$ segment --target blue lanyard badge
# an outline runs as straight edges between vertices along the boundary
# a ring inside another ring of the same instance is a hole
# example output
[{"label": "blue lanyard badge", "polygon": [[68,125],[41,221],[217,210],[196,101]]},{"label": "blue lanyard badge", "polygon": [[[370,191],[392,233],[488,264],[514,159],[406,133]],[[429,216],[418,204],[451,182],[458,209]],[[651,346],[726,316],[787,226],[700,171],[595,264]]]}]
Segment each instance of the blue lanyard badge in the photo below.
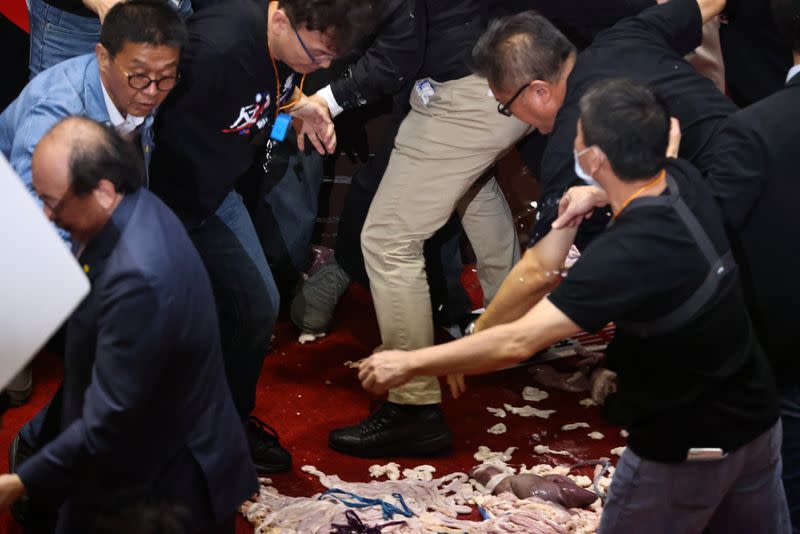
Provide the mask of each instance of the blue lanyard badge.
[{"label": "blue lanyard badge", "polygon": [[270,134],[270,138],[276,141],[281,142],[285,140],[287,133],[292,121],[292,115],[280,112],[275,120]]}]

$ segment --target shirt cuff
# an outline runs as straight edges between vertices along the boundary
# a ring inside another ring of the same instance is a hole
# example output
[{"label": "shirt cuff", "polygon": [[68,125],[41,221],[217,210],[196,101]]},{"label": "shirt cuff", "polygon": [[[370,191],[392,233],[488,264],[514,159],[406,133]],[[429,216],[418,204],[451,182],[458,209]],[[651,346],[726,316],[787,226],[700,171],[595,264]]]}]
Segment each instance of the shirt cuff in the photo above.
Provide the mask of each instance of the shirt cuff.
[{"label": "shirt cuff", "polygon": [[332,118],[334,118],[338,115],[344,111],[344,110],[337,102],[334,96],[330,84],[321,89],[316,92],[316,94],[323,98],[327,104]]}]

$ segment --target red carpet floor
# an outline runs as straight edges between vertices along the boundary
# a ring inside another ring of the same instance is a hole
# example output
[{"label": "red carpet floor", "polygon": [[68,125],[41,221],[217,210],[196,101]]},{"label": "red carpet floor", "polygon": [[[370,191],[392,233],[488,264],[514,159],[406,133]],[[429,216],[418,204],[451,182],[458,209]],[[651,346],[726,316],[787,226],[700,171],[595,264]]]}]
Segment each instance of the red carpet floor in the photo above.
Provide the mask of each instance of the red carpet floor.
[{"label": "red carpet floor", "polygon": [[[342,365],[346,360],[357,360],[370,353],[380,340],[371,300],[367,291],[353,286],[345,297],[330,335],[313,344],[301,345],[297,342],[297,332],[288,321],[281,321],[277,327],[275,348],[266,360],[259,384],[256,414],[277,429],[283,443],[293,453],[294,465],[292,471],[272,477],[274,484],[284,495],[311,495],[322,490],[316,479],[300,471],[301,466],[311,464],[329,474],[337,474],[344,480],[367,481],[369,465],[395,460],[404,468],[426,463],[435,466],[438,474],[467,470],[477,463],[472,457],[480,444],[497,451],[516,445],[512,463],[530,465],[539,463],[568,464],[574,461],[561,456],[540,456],[533,453],[534,446],[541,443],[557,450],[569,450],[580,460],[610,455],[610,449],[624,444],[618,429],[602,422],[599,407],[583,407],[577,402],[588,395],[550,391],[550,398],[534,403],[523,401],[522,388],[533,384],[524,368],[468,379],[469,390],[457,402],[447,395],[443,404],[456,439],[452,451],[435,458],[396,458],[377,461],[352,458],[327,449],[327,434],[331,429],[357,422],[366,416],[377,400],[361,389],[354,370]],[[0,429],[0,470],[7,470],[6,450],[13,436],[26,420],[44,405],[56,389],[61,377],[61,365],[54,356],[43,354],[36,359],[34,370],[36,383],[33,398],[26,406],[7,411]],[[504,420],[487,413],[486,406],[501,407],[505,403],[517,406],[530,404],[542,409],[558,410],[549,419],[525,418],[509,414]],[[21,529],[7,513],[0,515],[0,532],[23,533]],[[562,424],[585,421],[592,427],[568,431],[561,431]],[[486,430],[499,422],[505,423],[509,431],[501,435],[488,434]],[[237,533],[250,533],[254,530],[241,518]],[[606,436],[597,442],[585,435],[595,429]],[[474,290],[475,282],[464,284]],[[539,442],[530,436],[539,434]]]}]

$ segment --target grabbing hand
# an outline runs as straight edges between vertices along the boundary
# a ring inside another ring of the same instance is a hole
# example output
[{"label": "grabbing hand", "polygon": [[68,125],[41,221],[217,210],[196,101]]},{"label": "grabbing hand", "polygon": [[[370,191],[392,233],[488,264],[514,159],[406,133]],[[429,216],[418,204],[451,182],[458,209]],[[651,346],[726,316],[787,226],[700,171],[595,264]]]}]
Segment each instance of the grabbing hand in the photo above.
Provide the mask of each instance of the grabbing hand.
[{"label": "grabbing hand", "polygon": [[91,10],[95,12],[98,16],[101,23],[103,22],[106,14],[114,5],[118,4],[122,0],[83,0],[84,5]]},{"label": "grabbing hand", "polygon": [[336,147],[336,136],[334,127],[327,104],[323,98],[317,95],[306,96],[301,93],[300,97],[288,111],[294,118],[294,127],[298,134],[297,143],[299,150],[303,151],[305,147],[305,137],[307,136],[318,152],[323,155],[333,153]]},{"label": "grabbing hand", "polygon": [[552,224],[552,228],[557,229],[566,227],[573,228],[581,224],[582,220],[590,218],[595,208],[606,206],[609,202],[606,192],[599,187],[591,186],[576,186],[569,189],[562,197],[559,203],[559,216]]},{"label": "grabbing hand", "polygon": [[453,398],[457,398],[466,391],[466,386],[464,376],[463,374],[453,374],[447,376],[447,383]]},{"label": "grabbing hand", "polygon": [[0,476],[0,510],[8,508],[17,500],[25,494],[25,488],[19,476],[15,474],[4,474]]},{"label": "grabbing hand", "polygon": [[390,389],[404,384],[412,377],[408,365],[409,355],[406,351],[394,350],[376,353],[361,362],[358,375],[364,389],[376,394],[381,394]]}]

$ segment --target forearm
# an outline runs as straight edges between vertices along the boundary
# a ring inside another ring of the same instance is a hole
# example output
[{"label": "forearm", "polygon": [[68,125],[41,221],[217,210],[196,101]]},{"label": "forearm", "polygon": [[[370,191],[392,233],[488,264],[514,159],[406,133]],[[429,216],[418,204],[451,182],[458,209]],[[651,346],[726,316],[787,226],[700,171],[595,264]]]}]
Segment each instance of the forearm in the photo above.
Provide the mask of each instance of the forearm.
[{"label": "forearm", "polygon": [[524,360],[537,351],[536,347],[525,347],[516,331],[514,323],[494,327],[449,343],[437,345],[413,351],[408,354],[413,376],[441,376],[451,374],[481,374],[509,367]]},{"label": "forearm", "polygon": [[408,353],[411,376],[439,376],[447,374],[479,374],[509,367],[524,360],[553,343],[580,332],[580,327],[567,317],[547,299],[543,299],[522,317],[511,323],[494,327],[449,343],[429,347]]},{"label": "forearm", "polygon": [[577,231],[577,227],[571,228],[553,229],[533,247],[527,250],[520,261],[516,264],[505,280],[484,314],[476,321],[475,332],[516,320],[523,316],[535,306],[544,296],[554,288],[559,279],[558,275],[563,266]]}]

